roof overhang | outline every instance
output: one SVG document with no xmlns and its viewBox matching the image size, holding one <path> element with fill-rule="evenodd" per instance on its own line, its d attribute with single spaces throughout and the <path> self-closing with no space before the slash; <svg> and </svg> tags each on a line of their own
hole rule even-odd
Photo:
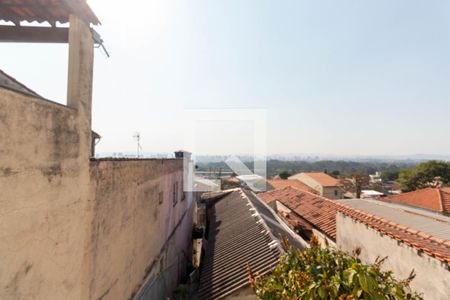
<svg viewBox="0 0 450 300">
<path fill-rule="evenodd" d="M 69 22 L 70 15 L 74 15 L 83 20 L 88 24 L 99 25 L 100 21 L 86 2 L 86 0 L 5 0 L 0 1 L 0 20 L 12 22 L 17 25 L 20 25 L 20 22 L 24 21 L 31 22 L 48 22 L 50 25 L 55 26 L 56 22 L 65 23 Z"/>
<path fill-rule="evenodd" d="M 15 26 L 7 25 L 0 25 L 0 42 L 33 43 L 68 43 L 69 27 L 57 27 L 55 22 L 64 23 L 69 22 L 71 15 L 76 17 L 83 21 L 89 26 L 91 24 L 99 26 L 100 22 L 85 0 L 2 0 L 0 3 L 0 20 L 14 23 Z M 51 26 L 20 26 L 23 21 L 28 22 L 39 22 L 37 23 L 47 22 Z M 96 44 L 102 44 L 102 40 L 97 32 L 91 28 L 93 39 Z"/>
</svg>

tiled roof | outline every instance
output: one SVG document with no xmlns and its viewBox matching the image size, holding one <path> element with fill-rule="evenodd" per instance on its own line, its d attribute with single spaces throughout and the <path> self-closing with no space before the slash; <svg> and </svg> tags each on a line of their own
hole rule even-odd
<svg viewBox="0 0 450 300">
<path fill-rule="evenodd" d="M 446 213 L 450 214 L 450 187 L 448 188 L 442 188 L 441 191 L 441 195 L 443 210 Z"/>
<path fill-rule="evenodd" d="M 42 97 L 32 90 L 11 76 L 1 70 L 0 71 L 0 87 L 1 87 L 16 91 L 29 95 L 36 97 L 42 98 Z"/>
<path fill-rule="evenodd" d="M 336 238 L 336 215 L 338 211 L 376 230 L 429 255 L 443 262 L 450 264 L 450 241 L 441 239 L 421 231 L 406 227 L 394 222 L 362 211 L 316 195 L 288 187 L 282 190 L 276 190 L 259 194 L 263 200 L 270 203 L 276 200 L 288 207 L 300 216 L 309 222 L 318 229 L 331 237 Z"/>
<path fill-rule="evenodd" d="M 211 218 L 207 248 L 201 268 L 201 275 L 199 287 L 199 299 L 223 299 L 249 284 L 246 268 L 248 264 L 253 272 L 258 272 L 262 275 L 268 273 L 277 265 L 281 249 L 278 242 L 271 233 L 269 229 L 252 204 L 242 191 L 237 189 L 217 201 L 211 208 Z"/>
<path fill-rule="evenodd" d="M 312 193 L 316 193 L 318 192 L 307 185 L 298 180 L 292 179 L 270 179 L 267 186 L 268 190 L 271 190 L 271 188 L 276 189 L 282 189 L 289 186 L 290 187 L 298 189 L 303 191 L 307 191 Z"/>
<path fill-rule="evenodd" d="M 384 201 L 401 203 L 422 208 L 440 212 L 450 213 L 450 188 L 426 188 L 414 191 L 390 196 L 383 199 Z"/>
<path fill-rule="evenodd" d="M 305 175 L 311 178 L 319 184 L 325 187 L 331 187 L 338 186 L 340 185 L 339 180 L 323 172 L 311 172 L 309 173 L 300 173 L 290 176 L 289 179 L 299 179 L 300 174 L 301 175 Z"/>
<path fill-rule="evenodd" d="M 259 197 L 269 204 L 274 201 L 278 201 L 292 210 L 315 227 L 330 237 L 335 238 L 336 236 L 336 213 L 339 207 L 335 202 L 324 198 L 314 194 L 298 190 L 290 187 L 283 188 L 285 189 L 271 191 L 259 194 Z"/>
</svg>

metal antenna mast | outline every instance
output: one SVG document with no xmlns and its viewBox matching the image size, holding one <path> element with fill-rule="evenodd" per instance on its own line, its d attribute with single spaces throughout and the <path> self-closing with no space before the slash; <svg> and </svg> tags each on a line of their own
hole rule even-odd
<svg viewBox="0 0 450 300">
<path fill-rule="evenodd" d="M 135 140 L 136 138 L 137 144 L 137 157 L 138 159 L 141 155 L 140 154 L 140 150 L 141 152 L 142 148 L 140 144 L 140 133 L 138 132 L 137 131 L 133 137 Z"/>
</svg>

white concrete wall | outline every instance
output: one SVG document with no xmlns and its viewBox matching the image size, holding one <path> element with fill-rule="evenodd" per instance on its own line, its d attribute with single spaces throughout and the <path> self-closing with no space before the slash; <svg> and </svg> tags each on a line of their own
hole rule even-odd
<svg viewBox="0 0 450 300">
<path fill-rule="evenodd" d="M 312 230 L 313 234 L 317 237 L 318 241 L 322 248 L 323 247 L 328 247 L 326 246 L 336 247 L 336 243 L 335 242 L 320 231 L 316 229 L 313 228 Z"/>
<path fill-rule="evenodd" d="M 423 253 L 419 254 L 417 250 L 402 243 L 363 224 L 338 212 L 337 217 L 337 246 L 350 254 L 355 247 L 361 247 L 361 252 L 360 259 L 366 263 L 373 263 L 378 256 L 381 257 L 389 256 L 383 265 L 384 269 L 393 271 L 397 279 L 403 279 L 407 278 L 413 268 L 417 275 L 411 284 L 411 288 L 416 291 L 424 294 L 425 299 L 434 300 L 445 300 L 449 299 L 450 291 L 450 272 L 447 265 Z"/>
</svg>

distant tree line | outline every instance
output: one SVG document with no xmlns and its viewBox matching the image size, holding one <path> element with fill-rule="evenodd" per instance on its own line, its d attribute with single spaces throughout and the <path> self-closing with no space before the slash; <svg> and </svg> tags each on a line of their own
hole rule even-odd
<svg viewBox="0 0 450 300">
<path fill-rule="evenodd" d="M 435 160 L 423 163 L 419 165 L 414 168 L 403 170 L 399 173 L 399 179 L 402 189 L 402 191 L 407 192 L 423 188 L 430 187 L 439 187 L 448 185 L 450 182 L 450 162 L 440 161 L 433 161 Z"/>
<path fill-rule="evenodd" d="M 267 160 L 267 175 L 272 177 L 278 175 L 281 177 L 285 177 L 295 173 L 306 172 L 326 172 L 333 176 L 337 177 L 341 176 L 345 177 L 355 173 L 366 174 L 374 174 L 377 170 L 386 173 L 390 180 L 396 180 L 398 177 L 401 170 L 408 169 L 415 167 L 417 164 L 409 162 L 398 162 L 394 163 L 380 162 L 364 162 L 342 161 L 333 161 L 329 160 L 310 162 L 312 161 L 295 161 L 273 160 Z M 218 170 L 228 172 L 232 172 L 224 162 L 210 162 L 208 163 L 197 163 L 197 170 L 201 171 Z M 253 162 L 245 162 L 246 166 L 251 170 L 253 170 Z"/>
</svg>

